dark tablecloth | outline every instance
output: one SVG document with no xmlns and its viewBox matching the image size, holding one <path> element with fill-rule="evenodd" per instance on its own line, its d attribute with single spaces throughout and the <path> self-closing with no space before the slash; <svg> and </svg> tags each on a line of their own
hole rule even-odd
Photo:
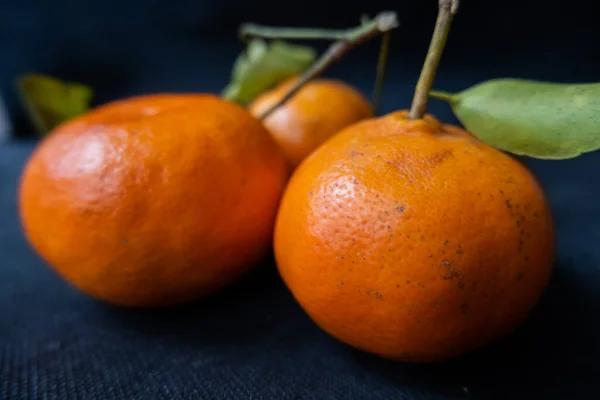
<svg viewBox="0 0 600 400">
<path fill-rule="evenodd" d="M 166 311 L 129 311 L 104 305 L 71 288 L 44 264 L 24 241 L 17 216 L 16 191 L 21 168 L 36 142 L 23 140 L 0 146 L 0 399 L 118 400 L 265 399 L 361 399 L 600 399 L 600 188 L 597 182 L 600 169 L 600 152 L 567 161 L 527 161 L 545 187 L 552 206 L 558 232 L 558 254 L 552 281 L 540 304 L 524 324 L 509 337 L 485 349 L 450 362 L 433 365 L 410 365 L 390 362 L 349 348 L 318 329 L 296 304 L 280 280 L 272 262 L 266 262 L 240 282 L 212 298 Z M 343 13 L 336 26 L 349 26 L 368 4 L 377 12 L 386 4 L 399 10 L 403 26 L 391 47 L 397 56 L 390 65 L 383 112 L 409 105 L 434 19 L 435 1 L 428 2 L 431 13 L 424 12 L 425 2 L 403 1 L 338 5 L 330 2 L 263 2 L 259 9 L 247 2 L 159 1 L 107 1 L 87 3 L 71 0 L 49 2 L 14 0 L 2 2 L 0 17 L 0 91 L 15 115 L 18 107 L 12 84 L 16 75 L 28 71 L 40 71 L 93 85 L 99 102 L 126 95 L 159 91 L 218 91 L 228 82 L 231 65 L 241 47 L 234 36 L 238 22 L 247 21 L 293 25 L 309 19 L 318 26 Z M 454 26 L 436 83 L 437 90 L 460 90 L 485 79 L 508 76 L 554 81 L 596 81 L 597 14 L 588 1 L 561 3 L 515 0 L 507 2 L 465 2 Z M 329 72 L 371 92 L 377 43 L 366 56 L 360 49 Z M 455 122 L 446 104 L 432 102 L 431 111 L 444 121 Z M 234 42 L 225 46 L 221 39 L 226 31 Z M 20 117 L 17 129 L 26 127 Z"/>
<path fill-rule="evenodd" d="M 318 329 L 296 304 L 280 280 L 271 262 L 267 262 L 234 286 L 217 295 L 194 304 L 165 311 L 130 311 L 111 307 L 91 299 L 68 286 L 39 259 L 27 245 L 20 230 L 16 204 L 16 192 L 20 171 L 35 142 L 21 141 L 0 147 L 0 399 L 370 399 L 505 398 L 568 399 L 591 398 L 600 393 L 600 247 L 600 191 L 597 183 L 600 152 L 562 162 L 528 161 L 545 186 L 555 215 L 559 244 L 553 279 L 539 306 L 520 328 L 504 340 L 478 352 L 444 364 L 430 365 L 409 365 L 391 362 L 350 349 Z"/>
</svg>

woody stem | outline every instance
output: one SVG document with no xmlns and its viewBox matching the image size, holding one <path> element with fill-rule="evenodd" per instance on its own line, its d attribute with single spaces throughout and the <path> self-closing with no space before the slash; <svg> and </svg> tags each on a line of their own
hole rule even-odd
<svg viewBox="0 0 600 400">
<path fill-rule="evenodd" d="M 448 36 L 452 20 L 458 9 L 459 5 L 459 0 L 439 0 L 439 8 L 438 15 L 434 31 L 426 58 L 417 84 L 409 116 L 410 119 L 422 119 L 427 110 L 429 92 L 432 88 L 436 73 Z"/>
<path fill-rule="evenodd" d="M 385 32 L 383 36 L 378 59 L 376 74 L 376 79 L 373 94 L 373 105 L 375 113 L 378 112 L 380 107 L 387 74 L 387 63 L 390 45 L 391 37 L 391 32 Z"/>
<path fill-rule="evenodd" d="M 307 83 L 311 80 L 319 76 L 333 64 L 338 61 L 355 47 L 380 34 L 390 31 L 398 26 L 398 20 L 395 12 L 382 12 L 374 17 L 373 19 L 365 22 L 356 28 L 345 31 L 342 37 L 332 44 L 317 60 L 311 67 L 307 69 L 291 88 L 287 91 L 285 95 L 263 113 L 260 116 L 261 120 L 267 117 L 291 98 Z M 275 38 L 302 38 L 299 33 L 308 32 L 311 30 L 299 30 L 292 32 L 286 28 L 272 28 L 256 30 L 256 26 L 253 27 L 252 33 L 261 37 Z M 311 38 L 317 38 L 315 35 Z M 294 37 L 291 33 L 295 33 Z"/>
</svg>

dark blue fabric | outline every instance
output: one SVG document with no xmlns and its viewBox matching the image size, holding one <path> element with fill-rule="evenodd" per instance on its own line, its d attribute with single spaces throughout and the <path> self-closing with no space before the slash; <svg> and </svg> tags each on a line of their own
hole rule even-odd
<svg viewBox="0 0 600 400">
<path fill-rule="evenodd" d="M 401 76 L 402 86 L 393 88 L 408 97 L 416 81 L 428 44 L 436 14 L 437 0 L 370 0 L 366 1 L 330 0 L 255 0 L 110 0 L 92 1 L 70 0 L 0 0 L 0 92 L 13 116 L 18 135 L 22 136 L 31 131 L 14 91 L 14 81 L 19 74 L 34 71 L 89 84 L 94 88 L 96 104 L 123 96 L 158 91 L 220 91 L 228 81 L 232 63 L 241 47 L 236 37 L 238 24 L 250 21 L 265 24 L 300 26 L 348 27 L 356 24 L 361 13 L 373 14 L 390 9 L 397 11 L 402 25 L 393 35 L 391 53 L 398 63 L 388 70 L 390 78 Z M 599 39 L 596 16 L 600 13 L 600 2 L 585 0 L 543 0 L 467 1 L 463 4 L 452 28 L 438 81 L 444 82 L 444 90 L 462 89 L 461 84 L 505 75 L 557 81 L 594 81 L 598 79 L 597 53 Z M 332 70 L 332 74 L 345 77 L 371 91 L 375 62 L 379 45 L 375 40 L 358 49 Z M 385 108 L 406 107 L 408 102 L 388 102 Z M 463 79 L 455 82 L 448 73 L 463 71 Z M 353 66 L 360 61 L 369 62 L 369 68 L 353 70 Z M 325 43 L 317 43 L 321 50 Z"/>
<path fill-rule="evenodd" d="M 391 362 L 348 348 L 318 329 L 300 309 L 282 283 L 271 261 L 267 261 L 242 281 L 211 298 L 166 311 L 130 311 L 107 306 L 89 298 L 68 286 L 35 255 L 22 236 L 17 214 L 16 193 L 21 168 L 36 142 L 21 140 L 0 147 L 0 399 L 112 400 L 271 399 L 325 400 L 332 399 L 589 399 L 600 398 L 600 191 L 597 180 L 600 163 L 600 152 L 561 162 L 526 160 L 544 185 L 552 205 L 558 236 L 558 255 L 552 282 L 536 310 L 519 329 L 499 343 L 451 362 L 435 365 L 409 365 Z M 288 12 L 289 2 L 267 1 L 273 12 L 266 17 L 249 6 L 229 7 L 226 2 L 169 1 L 170 8 L 157 1 L 105 1 L 88 9 L 79 1 L 46 2 L 6 0 L 0 4 L 0 88 L 15 116 L 18 108 L 11 85 L 15 75 L 32 69 L 92 83 L 99 102 L 130 94 L 157 91 L 217 91 L 225 85 L 239 45 L 214 39 L 246 19 L 275 23 L 280 15 L 296 23 L 310 17 L 317 2 L 300 14 Z M 462 2 L 466 11 L 459 14 L 435 87 L 452 92 L 494 77 L 511 76 L 560 81 L 596 81 L 597 73 L 594 13 L 573 5 L 541 8 L 520 7 L 524 0 L 508 2 Z M 393 44 L 394 59 L 390 66 L 382 111 L 408 107 L 428 39 L 414 39 L 430 32 L 433 7 L 421 13 L 420 2 L 396 0 L 404 25 Z M 349 81 L 368 94 L 372 87 L 375 54 L 360 50 L 329 73 Z M 432 102 L 430 110 L 444 121 L 456 122 L 445 104 Z M 339 18 L 345 27 L 361 8 L 355 5 Z M 318 24 L 335 12 L 326 8 L 313 23 Z M 501 13 L 500 4 L 513 3 L 514 14 Z M 232 14 L 226 26 L 219 30 L 226 15 Z M 483 10 L 483 4 L 493 4 L 493 10 Z"/>
<path fill-rule="evenodd" d="M 45 266 L 24 241 L 18 221 L 15 194 L 22 165 L 33 146 L 33 142 L 15 142 L 0 149 L 0 399 L 400 399 L 518 398 L 561 399 L 591 398 L 600 393 L 600 320 L 600 191 L 596 182 L 600 152 L 566 162 L 529 162 L 545 186 L 554 210 L 559 243 L 558 257 L 552 282 L 540 305 L 523 326 L 506 339 L 472 355 L 440 365 L 407 365 L 385 361 L 352 349 L 328 337 L 314 325 L 293 300 L 278 277 L 272 263 L 267 262 L 242 281 L 216 296 L 194 304 L 162 312 L 134 312 L 103 305 L 73 290 Z"/>
</svg>

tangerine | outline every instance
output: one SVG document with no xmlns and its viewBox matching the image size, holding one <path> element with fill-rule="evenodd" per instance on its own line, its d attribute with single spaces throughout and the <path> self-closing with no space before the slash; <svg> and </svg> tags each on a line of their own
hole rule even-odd
<svg viewBox="0 0 600 400">
<path fill-rule="evenodd" d="M 304 86 L 289 100 L 270 115 L 265 118 L 263 122 L 283 151 L 290 166 L 294 168 L 310 153 L 330 137 L 349 125 L 363 119 L 373 115 L 373 109 L 367 100 L 355 88 L 339 80 L 325 79 L 317 79 L 309 82 Z M 269 109 L 287 93 L 296 82 L 299 77 L 294 77 L 285 81 L 277 87 L 258 96 L 249 106 L 250 112 L 257 117 Z"/>
<path fill-rule="evenodd" d="M 277 146 L 261 123 L 243 108 L 209 94 L 164 94 L 140 96 L 118 101 L 99 107 L 56 128 L 35 150 L 28 161 L 22 175 L 20 189 L 20 214 L 26 237 L 43 258 L 65 279 L 86 293 L 111 303 L 127 306 L 162 306 L 185 302 L 215 291 L 240 277 L 254 265 L 270 247 L 273 226 L 279 199 L 288 176 L 285 161 Z"/>
<path fill-rule="evenodd" d="M 284 194 L 276 222 L 274 247 L 277 264 L 282 277 L 296 299 L 315 322 L 331 335 L 352 346 L 391 359 L 412 362 L 428 362 L 445 360 L 478 348 L 498 339 L 515 328 L 535 305 L 548 282 L 554 257 L 555 239 L 550 209 L 540 185 L 530 171 L 516 159 L 485 144 L 460 128 L 440 123 L 430 115 L 418 120 L 408 119 L 407 112 L 395 112 L 379 118 L 359 122 L 340 132 L 309 156 L 294 173 Z"/>
</svg>

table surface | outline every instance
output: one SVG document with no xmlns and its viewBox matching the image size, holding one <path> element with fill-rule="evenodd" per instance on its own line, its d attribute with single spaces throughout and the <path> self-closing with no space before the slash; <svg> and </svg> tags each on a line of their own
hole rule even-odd
<svg viewBox="0 0 600 400">
<path fill-rule="evenodd" d="M 391 362 L 354 350 L 323 333 L 298 306 L 280 280 L 272 262 L 266 262 L 241 281 L 213 297 L 168 311 L 134 312 L 104 305 L 72 289 L 41 261 L 24 240 L 17 215 L 16 191 L 22 167 L 36 142 L 23 140 L 0 145 L 0 399 L 114 400 L 269 399 L 281 400 L 374 399 L 600 399 L 600 187 L 596 181 L 600 163 L 600 151 L 567 161 L 526 160 L 544 186 L 550 199 L 558 235 L 558 252 L 552 281 L 539 305 L 523 325 L 505 339 L 475 353 L 442 364 L 412 365 Z M 234 31 L 239 19 L 264 23 L 302 22 L 309 13 L 316 27 L 342 13 L 353 18 L 364 11 L 364 4 L 347 2 L 342 9 L 332 2 L 294 4 L 268 1 L 260 8 L 245 2 L 106 0 L 89 6 L 78 0 L 37 1 L 7 0 L 0 6 L 0 91 L 12 113 L 18 106 L 13 84 L 15 76 L 25 71 L 43 71 L 92 85 L 98 102 L 134 94 L 168 91 L 220 91 L 229 79 L 231 64 L 241 48 Z M 457 18 L 436 79 L 436 90 L 458 91 L 484 80 L 505 76 L 562 82 L 598 82 L 596 11 L 590 1 L 550 2 L 515 0 L 496 4 L 466 0 Z M 389 5 L 399 11 L 402 26 L 393 42 L 383 106 L 385 112 L 409 105 L 433 22 L 435 3 L 421 2 L 396 0 Z M 359 49 L 329 71 L 332 76 L 346 80 L 368 94 L 372 89 L 378 43 L 374 42 L 370 53 Z M 456 123 L 447 105 L 433 100 L 429 109 L 442 120 Z M 229 42 L 221 40 L 216 28 L 231 32 Z M 13 126 L 20 131 L 22 125 L 16 117 Z M 373 12 L 383 3 L 374 2 Z"/>
<path fill-rule="evenodd" d="M 600 393 L 600 262 L 600 191 L 596 181 L 600 152 L 561 162 L 525 160 L 545 187 L 553 209 L 559 244 L 554 274 L 546 294 L 526 322 L 507 338 L 475 353 L 442 364 L 412 365 L 390 362 L 355 350 L 330 338 L 303 313 L 279 279 L 272 262 L 267 262 L 235 285 L 208 299 L 167 311 L 131 311 L 107 306 L 72 289 L 44 264 L 25 242 L 19 224 L 16 203 L 16 190 L 21 169 L 36 142 L 19 140 L 0 147 L 0 399 L 347 399 L 413 399 L 510 398 L 563 399 L 591 398 Z"/>
</svg>

